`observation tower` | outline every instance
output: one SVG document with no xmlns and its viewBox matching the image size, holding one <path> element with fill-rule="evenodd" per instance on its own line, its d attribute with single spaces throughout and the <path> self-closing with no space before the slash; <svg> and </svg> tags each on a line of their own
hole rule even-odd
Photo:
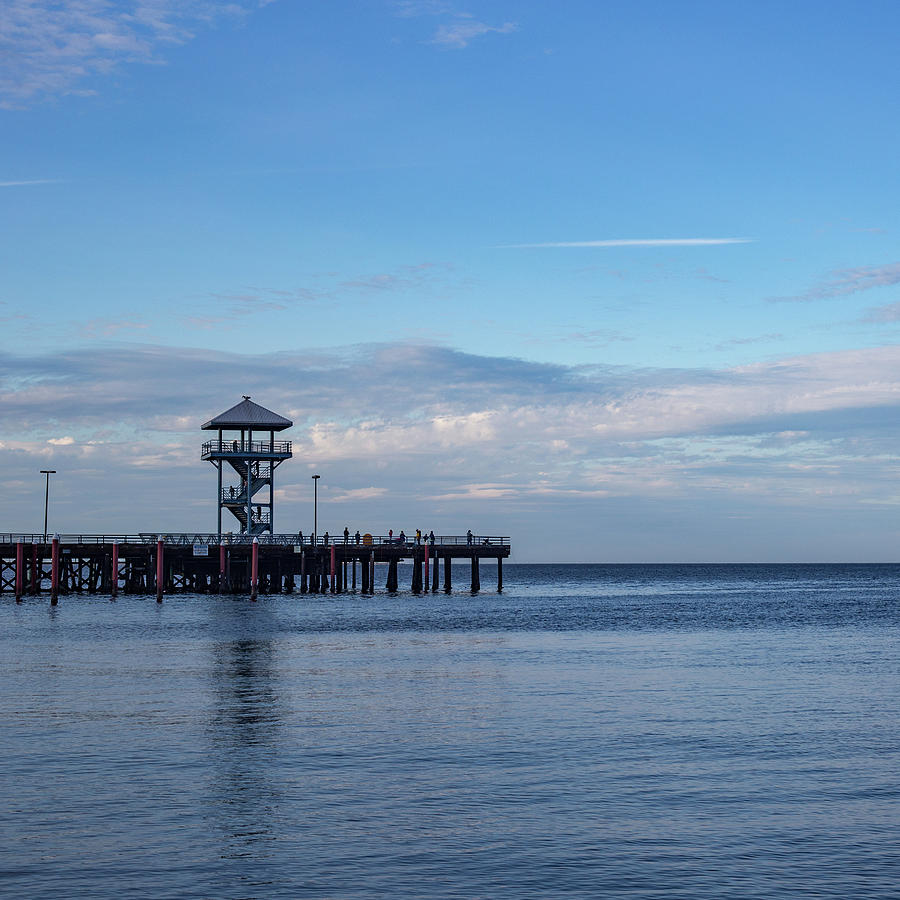
<svg viewBox="0 0 900 900">
<path fill-rule="evenodd" d="M 241 402 L 202 425 L 202 430 L 217 431 L 218 437 L 203 444 L 202 459 L 210 461 L 218 471 L 218 535 L 221 541 L 223 509 L 227 510 L 239 521 L 241 534 L 255 535 L 273 532 L 274 504 L 274 471 L 280 463 L 292 456 L 291 441 L 276 441 L 274 434 L 292 426 L 291 421 L 251 401 L 250 396 L 244 395 Z M 223 480 L 231 480 L 232 472 L 237 484 L 224 484 Z M 224 469 L 226 479 L 222 477 L 225 463 L 231 468 Z"/>
</svg>

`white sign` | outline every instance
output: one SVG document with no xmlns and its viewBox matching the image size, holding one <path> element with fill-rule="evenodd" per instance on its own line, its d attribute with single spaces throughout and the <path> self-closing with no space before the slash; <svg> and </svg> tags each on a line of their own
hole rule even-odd
<svg viewBox="0 0 900 900">
<path fill-rule="evenodd" d="M 208 544 L 193 544 L 193 557 L 206 557 L 209 555 L 208 548 Z"/>
</svg>

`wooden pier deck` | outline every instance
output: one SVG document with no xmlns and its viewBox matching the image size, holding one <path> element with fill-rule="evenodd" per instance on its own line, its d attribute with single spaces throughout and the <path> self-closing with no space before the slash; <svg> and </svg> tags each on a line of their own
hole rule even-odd
<svg viewBox="0 0 900 900">
<path fill-rule="evenodd" d="M 0 594 L 14 594 L 17 599 L 49 593 L 52 603 L 61 595 L 98 594 L 115 597 L 118 593 L 157 596 L 180 593 L 265 594 L 292 593 L 375 593 L 376 583 L 383 578 L 386 592 L 400 591 L 398 564 L 403 560 L 413 563 L 409 588 L 412 593 L 451 592 L 460 561 L 469 560 L 469 591 L 480 591 L 480 560 L 496 560 L 497 592 L 502 591 L 502 563 L 511 553 L 509 537 L 476 535 L 434 537 L 434 542 L 367 535 L 363 538 L 324 542 L 321 536 L 313 544 L 308 537 L 300 541 L 297 534 L 253 535 L 217 535 L 213 534 L 63 535 L 44 541 L 43 534 L 0 534 Z"/>
</svg>

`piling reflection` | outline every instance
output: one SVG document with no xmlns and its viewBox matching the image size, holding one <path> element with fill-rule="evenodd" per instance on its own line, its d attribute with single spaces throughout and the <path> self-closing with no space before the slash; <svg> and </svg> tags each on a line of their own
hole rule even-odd
<svg viewBox="0 0 900 900">
<path fill-rule="evenodd" d="M 270 845 L 275 839 L 275 822 L 281 800 L 278 782 L 272 773 L 277 764 L 284 718 L 277 671 L 274 612 L 265 605 L 231 600 L 211 603 L 219 628 L 234 636 L 212 644 L 211 675 L 213 703 L 208 729 L 211 766 L 210 824 L 221 836 L 221 855 L 223 859 L 268 858 Z"/>
</svg>

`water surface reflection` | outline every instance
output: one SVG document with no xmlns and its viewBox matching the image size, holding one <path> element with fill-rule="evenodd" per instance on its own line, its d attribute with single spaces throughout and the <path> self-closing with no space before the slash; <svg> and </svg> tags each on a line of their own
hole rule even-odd
<svg viewBox="0 0 900 900">
<path fill-rule="evenodd" d="M 275 606 L 226 600 L 210 605 L 210 614 L 216 618 L 216 630 L 233 636 L 211 642 L 209 675 L 211 710 L 205 733 L 208 757 L 208 791 L 206 817 L 219 842 L 222 860 L 241 860 L 240 878 L 258 887 L 269 882 L 248 863 L 269 859 L 272 854 L 283 797 L 273 771 L 278 767 L 285 716 L 277 658 Z"/>
</svg>

